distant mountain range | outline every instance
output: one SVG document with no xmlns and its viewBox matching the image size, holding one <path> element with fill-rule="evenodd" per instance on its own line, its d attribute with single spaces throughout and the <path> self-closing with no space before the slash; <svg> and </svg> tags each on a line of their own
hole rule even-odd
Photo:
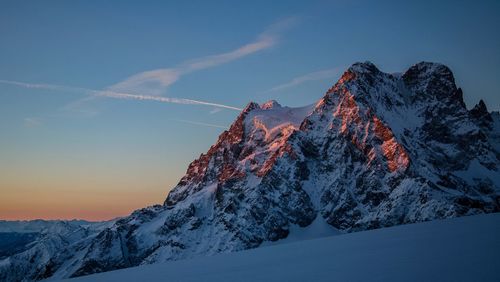
<svg viewBox="0 0 500 282">
<path fill-rule="evenodd" d="M 28 249 L 40 239 L 47 235 L 51 236 L 54 234 L 65 234 L 74 230 L 87 226 L 104 224 L 99 222 L 90 222 L 83 220 L 46 220 L 36 219 L 38 220 L 22 221 L 12 221 L 0 220 L 0 260 L 24 251 Z"/>
<path fill-rule="evenodd" d="M 275 100 L 263 104 L 249 103 L 227 131 L 223 132 L 212 147 L 189 165 L 186 174 L 172 190 L 163 204 L 135 211 L 130 216 L 100 224 L 78 224 L 73 228 L 59 232 L 49 232 L 38 238 L 25 250 L 0 261 L 0 281 L 10 281 L 72 277 L 139 265 L 249 249 L 292 236 L 296 230 L 325 225 L 334 232 L 350 232 L 425 221 L 500 211 L 500 116 L 498 112 L 489 112 L 483 101 L 470 110 L 465 107 L 462 90 L 456 86 L 451 70 L 444 65 L 425 62 L 414 65 L 402 74 L 384 73 L 371 63 L 354 63 L 316 104 L 299 108 L 282 107 Z"/>
<path fill-rule="evenodd" d="M 88 225 L 96 224 L 99 222 L 93 222 L 82 220 L 46 220 L 38 219 L 36 220 L 24 220 L 14 221 L 0 220 L 0 233 L 12 232 L 19 233 L 60 233 L 65 231 L 63 230 L 69 230 Z"/>
</svg>

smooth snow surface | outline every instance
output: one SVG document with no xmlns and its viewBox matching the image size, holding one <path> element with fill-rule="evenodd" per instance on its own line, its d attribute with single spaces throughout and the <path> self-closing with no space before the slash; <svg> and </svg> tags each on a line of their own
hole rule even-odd
<svg viewBox="0 0 500 282">
<path fill-rule="evenodd" d="M 500 281 L 500 214 L 496 213 L 407 225 L 297 242 L 214 256 L 143 266 L 82 277 L 70 280 L 76 282 L 119 281 L 349 281 Z"/>
</svg>

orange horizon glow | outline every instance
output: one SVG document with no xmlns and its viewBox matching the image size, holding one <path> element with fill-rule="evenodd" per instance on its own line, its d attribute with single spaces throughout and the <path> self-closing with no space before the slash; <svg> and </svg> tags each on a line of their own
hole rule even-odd
<svg viewBox="0 0 500 282">
<path fill-rule="evenodd" d="M 96 154 L 77 158 L 68 158 L 63 155 L 39 156 L 28 155 L 25 159 L 32 158 L 32 161 L 20 161 L 13 157 L 0 164 L 0 190 L 2 194 L 0 198 L 0 220 L 32 220 L 36 219 L 51 220 L 67 220 L 78 219 L 92 221 L 104 221 L 130 215 L 134 210 L 163 203 L 170 189 L 174 187 L 184 172 L 184 165 L 181 161 L 179 166 L 169 166 L 169 164 L 159 163 L 159 159 L 169 159 L 169 155 L 163 156 L 159 154 L 157 159 L 139 158 L 129 153 L 126 159 L 112 154 L 106 155 L 106 159 Z"/>
<path fill-rule="evenodd" d="M 61 210 L 55 211 L 45 211 L 34 210 L 12 211 L 3 212 L 0 215 L 0 220 L 13 221 L 21 221 L 44 220 L 84 220 L 93 222 L 104 221 L 112 220 L 113 219 L 127 216 L 132 213 L 135 209 L 128 209 L 123 211 L 115 210 L 104 213 L 101 211 L 80 211 L 76 210 L 62 211 Z M 145 205 L 137 208 L 138 209 L 149 205 Z M 60 216 L 62 212 L 64 215 Z M 35 215 L 41 215 L 39 216 L 33 216 Z"/>
<path fill-rule="evenodd" d="M 26 201 L 20 202 L 14 198 L 10 201 L 1 200 L 0 215 L 0 220 L 34 220 L 38 219 L 49 220 L 72 220 L 74 219 L 92 221 L 104 221 L 129 215 L 135 210 L 157 204 L 161 204 L 161 200 L 143 199 L 139 200 L 135 195 L 130 195 L 122 198 L 130 198 L 122 203 L 117 202 L 107 197 L 102 199 L 102 201 L 93 201 L 89 199 L 84 199 L 79 201 L 75 199 L 68 203 L 61 199 L 50 201 L 43 200 L 38 202 L 34 201 Z M 107 203 L 104 201 L 110 201 Z"/>
<path fill-rule="evenodd" d="M 157 204 L 162 204 L 168 193 L 169 189 L 173 187 L 177 177 L 172 177 L 166 181 L 165 175 L 161 176 L 140 172 L 136 175 L 124 172 L 117 175 L 104 175 L 94 170 L 92 176 L 68 174 L 55 176 L 52 171 L 44 171 L 36 173 L 31 171 L 25 176 L 20 176 L 18 171 L 3 170 L 4 174 L 0 179 L 0 185 L 2 193 L 0 200 L 0 220 L 32 220 L 36 219 L 53 220 L 64 220 L 79 219 L 91 221 L 103 221 L 125 216 L 138 209 Z"/>
</svg>

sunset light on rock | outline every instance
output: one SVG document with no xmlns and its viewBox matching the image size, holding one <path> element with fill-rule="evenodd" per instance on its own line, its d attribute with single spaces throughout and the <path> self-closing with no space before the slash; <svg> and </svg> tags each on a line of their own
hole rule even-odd
<svg viewBox="0 0 500 282">
<path fill-rule="evenodd" d="M 5 1 L 0 3 L 0 194 L 0 281 L 218 281 L 497 281 L 500 276 L 500 64 L 500 38 L 496 35 L 500 20 L 500 2 L 414 1 L 199 1 L 165 2 L 79 1 Z"/>
</svg>

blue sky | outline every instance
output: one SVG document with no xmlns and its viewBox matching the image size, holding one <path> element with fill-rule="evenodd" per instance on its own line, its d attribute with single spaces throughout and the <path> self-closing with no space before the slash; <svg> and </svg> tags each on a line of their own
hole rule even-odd
<svg viewBox="0 0 500 282">
<path fill-rule="evenodd" d="M 469 108 L 483 98 L 491 110 L 500 110 L 500 38 L 497 31 L 500 26 L 500 2 L 494 1 L 295 1 L 1 1 L 0 6 L 0 123 L 0 191 L 6 204 L 0 204 L 0 218 L 65 218 L 80 217 L 99 219 L 122 215 L 136 208 L 161 202 L 184 173 L 189 163 L 207 149 L 239 112 L 226 107 L 242 108 L 251 100 L 259 102 L 275 99 L 284 105 L 297 106 L 315 103 L 348 66 L 357 61 L 370 60 L 385 72 L 399 72 L 422 60 L 445 63 L 454 71 L 458 85 L 463 88 L 466 102 Z M 218 105 L 199 105 L 206 102 Z M 164 98 L 178 98 L 174 102 Z"/>
</svg>

